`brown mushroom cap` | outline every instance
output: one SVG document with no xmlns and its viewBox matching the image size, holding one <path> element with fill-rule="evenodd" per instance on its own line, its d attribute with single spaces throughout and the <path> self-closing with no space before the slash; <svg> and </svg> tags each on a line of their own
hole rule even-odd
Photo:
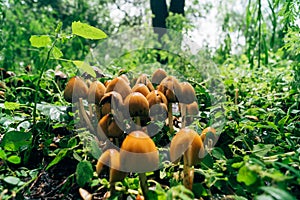
<svg viewBox="0 0 300 200">
<path fill-rule="evenodd" d="M 124 79 L 120 77 L 117 77 L 115 78 L 111 81 L 108 83 L 106 90 L 106 93 L 113 91 L 118 92 L 122 97 L 124 99 L 131 93 L 131 89 L 129 85 Z"/>
<path fill-rule="evenodd" d="M 124 132 L 118 125 L 118 124 L 115 120 L 112 114 L 107 114 L 99 120 L 97 128 L 97 135 L 99 139 L 104 141 L 105 140 L 108 138 L 119 138 Z"/>
<path fill-rule="evenodd" d="M 121 181 L 125 178 L 127 174 L 119 170 L 121 169 L 120 162 L 120 153 L 115 149 L 107 149 L 100 157 L 96 165 L 96 171 L 98 175 L 100 174 L 102 170 L 105 165 L 109 167 L 110 167 L 110 173 L 109 182 L 112 183 L 119 181 Z"/>
<path fill-rule="evenodd" d="M 154 88 L 151 82 L 147 77 L 147 74 L 141 74 L 138 79 L 137 78 L 136 84 L 143 84 L 147 86 L 149 90 L 149 91 L 153 91 L 154 89 Z"/>
<path fill-rule="evenodd" d="M 199 112 L 199 109 L 198 104 L 195 100 L 193 103 L 187 105 L 186 108 L 186 114 L 189 116 L 197 116 Z"/>
<path fill-rule="evenodd" d="M 104 85 L 101 82 L 97 81 L 93 81 L 88 90 L 88 102 L 90 103 L 94 103 L 98 104 L 102 98 L 104 94 L 106 89 Z"/>
<path fill-rule="evenodd" d="M 176 162 L 180 159 L 182 155 L 186 156 L 187 164 L 188 166 L 192 166 L 196 164 L 201 161 L 201 160 L 204 156 L 204 149 L 203 144 L 201 138 L 198 134 L 198 133 L 191 129 L 187 128 L 183 128 L 178 132 L 177 133 L 173 138 L 170 145 L 170 158 L 172 162 Z"/>
<path fill-rule="evenodd" d="M 141 173 L 145 172 L 152 171 L 158 168 L 159 160 L 159 155 L 155 145 L 151 138 L 145 133 L 141 131 L 133 131 L 127 136 L 126 137 L 122 144 L 120 152 L 122 170 L 128 172 L 136 172 Z"/>
<path fill-rule="evenodd" d="M 208 139 L 212 139 L 213 144 L 211 145 L 213 145 L 217 142 L 218 138 L 218 136 L 216 134 L 216 130 L 212 127 L 209 127 L 205 128 L 202 132 L 200 137 L 201 137 L 203 143 L 206 144 L 208 143 Z"/>
<path fill-rule="evenodd" d="M 179 99 L 178 98 L 179 102 L 187 104 L 193 103 L 196 99 L 196 97 L 194 89 L 190 83 L 186 82 L 182 82 L 180 83 L 181 89 L 181 95 Z"/>
<path fill-rule="evenodd" d="M 77 76 L 73 76 L 68 82 L 65 88 L 64 93 L 64 97 L 66 101 L 71 103 L 73 98 L 74 103 L 75 102 L 77 102 L 79 98 L 86 98 L 87 96 L 88 88 L 85 82 L 79 77 Z"/>
<path fill-rule="evenodd" d="M 157 69 L 152 75 L 152 83 L 158 85 L 159 85 L 164 78 L 167 77 L 167 73 L 161 68 Z"/>
<path fill-rule="evenodd" d="M 171 76 L 169 76 L 163 79 L 158 87 L 158 91 L 162 92 L 170 103 L 178 102 L 178 98 L 182 97 L 181 96 L 181 87 L 178 81 L 175 77 Z"/>
<path fill-rule="evenodd" d="M 145 96 L 146 97 L 150 92 L 147 86 L 143 84 L 140 83 L 135 85 L 134 86 L 131 91 L 134 92 L 139 92 Z"/>
<path fill-rule="evenodd" d="M 118 93 L 114 91 L 108 93 L 107 94 L 106 92 L 100 101 L 99 105 L 100 109 L 100 113 L 101 117 L 105 116 L 107 114 L 112 113 L 115 115 L 119 114 L 122 112 L 124 105 L 123 106 L 123 101 L 122 96 Z"/>
<path fill-rule="evenodd" d="M 129 110 L 129 113 L 131 117 L 147 117 L 149 114 L 149 104 L 145 96 L 138 92 L 134 92 L 127 96 L 124 102 L 124 107 Z"/>
<path fill-rule="evenodd" d="M 167 105 L 168 102 L 167 99 L 163 93 L 157 90 L 153 90 L 155 91 L 151 91 L 146 97 L 149 103 L 149 105 L 150 109 L 152 105 L 162 103 L 166 105 Z"/>
<path fill-rule="evenodd" d="M 126 74 L 123 74 L 119 76 L 119 77 L 123 79 L 128 83 L 126 84 L 130 85 L 130 82 Z"/>
</svg>

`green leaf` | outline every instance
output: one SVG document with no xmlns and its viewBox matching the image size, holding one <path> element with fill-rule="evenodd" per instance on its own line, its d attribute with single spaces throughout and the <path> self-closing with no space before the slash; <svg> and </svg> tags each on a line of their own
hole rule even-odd
<svg viewBox="0 0 300 200">
<path fill-rule="evenodd" d="M 11 102 L 4 102 L 4 108 L 10 110 L 15 110 L 20 108 L 20 104 L 19 103 Z"/>
<path fill-rule="evenodd" d="M 47 170 L 54 165 L 61 161 L 66 155 L 68 151 L 68 149 L 61 149 L 54 159 L 50 162 L 46 169 Z"/>
<path fill-rule="evenodd" d="M 5 150 L 12 151 L 18 151 L 21 147 L 25 147 L 29 145 L 30 145 L 32 136 L 31 133 L 27 132 L 12 131 L 5 133 L 5 134 L 2 141 L 1 146 L 3 146 Z"/>
<path fill-rule="evenodd" d="M 90 152 L 95 159 L 98 159 L 102 153 L 101 149 L 100 149 L 98 144 L 95 140 L 91 140 L 93 141 L 90 141 L 89 146 L 90 144 Z"/>
<path fill-rule="evenodd" d="M 14 164 L 20 164 L 21 162 L 21 158 L 20 157 L 16 155 L 11 155 L 13 156 L 8 157 L 7 161 L 8 161 Z"/>
<path fill-rule="evenodd" d="M 273 197 L 278 200 L 295 200 L 297 199 L 290 194 L 284 190 L 278 188 L 272 187 L 267 187 L 263 186 L 265 187 L 260 187 L 261 191 L 262 190 Z"/>
<path fill-rule="evenodd" d="M 17 177 L 12 176 L 8 176 L 4 178 L 4 181 L 9 184 L 13 185 L 17 185 L 20 181 L 21 180 Z"/>
<path fill-rule="evenodd" d="M 63 55 L 63 54 L 60 49 L 55 46 L 54 46 L 52 50 L 52 54 L 55 59 L 61 58 Z"/>
<path fill-rule="evenodd" d="M 96 78 L 96 74 L 93 68 L 88 64 L 82 61 L 73 61 L 73 65 L 74 64 L 79 68 L 83 70 L 85 72 L 89 74 L 93 77 Z"/>
<path fill-rule="evenodd" d="M 76 170 L 76 179 L 79 186 L 82 187 L 88 182 L 90 181 L 93 176 L 93 169 L 91 163 L 85 160 L 78 163 Z"/>
<path fill-rule="evenodd" d="M 264 194 L 258 196 L 254 199 L 257 200 L 274 200 L 272 197 L 272 196 Z"/>
<path fill-rule="evenodd" d="M 179 199 L 186 200 L 190 200 L 194 199 L 194 194 L 188 189 L 186 189 L 183 185 L 179 185 L 174 187 L 173 187 L 169 190 L 167 192 L 167 200 Z"/>
<path fill-rule="evenodd" d="M 256 144 L 258 145 L 254 145 L 253 149 L 253 153 L 257 156 L 262 157 L 266 155 L 273 147 L 275 145 L 271 144 Z"/>
<path fill-rule="evenodd" d="M 253 172 L 249 170 L 246 166 L 244 166 L 240 168 L 237 176 L 237 181 L 239 182 L 243 182 L 248 186 L 254 184 L 257 179 L 257 175 Z"/>
<path fill-rule="evenodd" d="M 49 36 L 45 35 L 37 36 L 38 35 L 34 35 L 30 37 L 30 41 L 32 46 L 35 47 L 39 48 L 42 47 L 50 46 L 51 44 L 51 38 Z"/>
<path fill-rule="evenodd" d="M 8 159 L 7 158 L 6 154 L 4 150 L 0 150 L 0 159 L 4 160 Z"/>
<path fill-rule="evenodd" d="M 80 36 L 87 39 L 102 39 L 107 37 L 107 36 L 103 31 L 99 29 L 84 23 L 78 22 L 73 22 L 72 25 L 72 33 L 76 35 Z"/>
</svg>

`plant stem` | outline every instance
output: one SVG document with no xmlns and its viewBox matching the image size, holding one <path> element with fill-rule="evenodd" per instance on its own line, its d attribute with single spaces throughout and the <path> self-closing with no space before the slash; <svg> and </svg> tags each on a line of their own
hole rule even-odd
<svg viewBox="0 0 300 200">
<path fill-rule="evenodd" d="M 145 199 L 145 200 L 149 200 L 148 195 L 147 197 L 148 191 L 147 178 L 145 173 L 139 173 L 140 187 L 141 185 L 142 192 Z"/>
<path fill-rule="evenodd" d="M 168 117 L 169 129 L 170 133 L 173 133 L 174 129 L 173 128 L 173 122 L 172 107 L 172 103 L 168 103 Z"/>
</svg>

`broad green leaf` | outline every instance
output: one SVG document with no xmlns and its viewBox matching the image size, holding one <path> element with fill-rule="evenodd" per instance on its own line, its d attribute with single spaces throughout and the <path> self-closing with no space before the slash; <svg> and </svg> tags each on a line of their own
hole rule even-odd
<svg viewBox="0 0 300 200">
<path fill-rule="evenodd" d="M 232 164 L 231 166 L 234 168 L 239 168 L 244 164 L 243 160 L 242 162 L 237 162 Z"/>
<path fill-rule="evenodd" d="M 73 65 L 74 64 L 79 68 L 83 70 L 85 72 L 89 74 L 93 77 L 95 78 L 96 76 L 96 74 L 93 68 L 88 64 L 82 61 L 73 61 Z"/>
<path fill-rule="evenodd" d="M 46 169 L 47 170 L 51 167 L 55 165 L 63 159 L 66 155 L 68 151 L 68 149 L 61 149 L 54 159 L 50 162 Z"/>
<path fill-rule="evenodd" d="M 257 179 L 257 175 L 253 172 L 249 170 L 246 166 L 244 166 L 240 168 L 237 176 L 237 181 L 239 182 L 243 182 L 248 186 L 254 183 Z"/>
<path fill-rule="evenodd" d="M 107 37 L 107 36 L 103 31 L 99 29 L 84 23 L 78 22 L 73 22 L 72 25 L 72 33 L 76 35 L 80 36 L 87 39 L 102 39 Z"/>
<path fill-rule="evenodd" d="M 0 150 L 0 159 L 5 160 L 6 160 L 7 156 L 6 158 L 6 154 L 4 150 Z"/>
<path fill-rule="evenodd" d="M 97 143 L 95 140 L 91 140 L 93 141 L 90 141 L 89 146 L 90 144 L 90 152 L 95 159 L 98 159 L 102 153 L 102 152 Z"/>
<path fill-rule="evenodd" d="M 281 188 L 269 187 L 260 187 L 261 191 L 262 190 L 273 197 L 278 200 L 295 200 L 297 199 L 290 194 L 284 190 L 280 189 Z"/>
<path fill-rule="evenodd" d="M 218 159 L 221 159 L 226 160 L 226 158 L 224 154 L 224 152 L 221 148 L 217 147 L 215 147 L 212 151 L 213 158 L 214 157 Z"/>
<path fill-rule="evenodd" d="M 13 131 L 5 133 L 5 134 L 2 140 L 1 145 L 2 146 L 3 146 L 5 150 L 12 151 L 17 151 L 22 147 L 30 145 L 32 136 L 31 133 L 27 132 L 26 132 Z"/>
<path fill-rule="evenodd" d="M 256 144 L 258 145 L 254 145 L 253 149 L 253 153 L 257 156 L 262 157 L 266 155 L 273 147 L 275 145 L 271 144 Z"/>
<path fill-rule="evenodd" d="M 257 200 L 274 200 L 272 197 L 272 196 L 264 194 L 258 196 L 254 199 Z"/>
<path fill-rule="evenodd" d="M 52 50 L 52 54 L 55 59 L 61 58 L 63 55 L 63 54 L 60 49 L 55 46 L 54 46 Z"/>
<path fill-rule="evenodd" d="M 8 176 L 4 178 L 4 181 L 9 184 L 13 185 L 17 185 L 20 181 L 21 180 L 17 177 L 12 176 Z"/>
<path fill-rule="evenodd" d="M 20 108 L 20 104 L 19 103 L 11 102 L 4 102 L 4 108 L 8 110 L 15 110 Z"/>
<path fill-rule="evenodd" d="M 16 155 L 13 155 L 9 157 L 8 156 L 7 161 L 9 161 L 11 163 L 16 164 L 20 164 L 21 162 L 21 158 L 20 157 Z"/>
<path fill-rule="evenodd" d="M 38 35 L 34 35 L 30 37 L 30 41 L 32 46 L 35 47 L 39 48 L 42 47 L 50 46 L 51 44 L 51 38 L 49 36 L 45 35 L 37 36 Z"/>
<path fill-rule="evenodd" d="M 91 163 L 87 161 L 82 161 L 78 163 L 76 170 L 76 179 L 79 186 L 82 187 L 88 182 L 90 181 L 93 176 L 93 169 Z"/>
</svg>

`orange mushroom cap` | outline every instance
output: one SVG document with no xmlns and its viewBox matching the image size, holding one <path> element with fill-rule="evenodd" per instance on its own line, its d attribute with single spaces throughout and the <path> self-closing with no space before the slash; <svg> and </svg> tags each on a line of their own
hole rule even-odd
<svg viewBox="0 0 300 200">
<path fill-rule="evenodd" d="M 124 132 L 118 125 L 112 114 L 107 114 L 100 120 L 99 120 L 97 128 L 97 135 L 100 140 L 106 140 L 107 136 L 109 138 L 119 138 Z"/>
<path fill-rule="evenodd" d="M 152 75 L 152 83 L 158 85 L 159 85 L 164 78 L 167 77 L 167 73 L 161 68 L 157 69 Z"/>
<path fill-rule="evenodd" d="M 147 86 L 143 84 L 139 83 L 140 84 L 137 84 L 133 87 L 131 91 L 134 92 L 139 92 L 145 96 L 146 97 L 150 92 Z"/>
<path fill-rule="evenodd" d="M 79 98 L 86 98 L 87 96 L 88 88 L 85 82 L 79 77 L 77 76 L 73 76 L 68 82 L 65 88 L 64 93 L 64 97 L 66 101 L 71 103 L 73 98 L 74 103 L 75 102 L 77 102 Z"/>
<path fill-rule="evenodd" d="M 127 96 L 124 102 L 124 107 L 129 109 L 129 113 L 131 117 L 147 117 L 149 114 L 149 104 L 145 96 L 138 92 L 134 92 Z"/>
<path fill-rule="evenodd" d="M 179 102 L 187 104 L 193 103 L 196 99 L 196 97 L 194 89 L 190 83 L 186 82 L 182 82 L 180 83 L 181 89 L 181 94 L 179 98 L 178 97 Z"/>
<path fill-rule="evenodd" d="M 171 76 L 169 76 L 163 79 L 158 87 L 158 91 L 162 92 L 170 103 L 178 102 L 178 98 L 182 97 L 181 96 L 181 87 L 178 81 L 175 77 Z"/>
<path fill-rule="evenodd" d="M 109 182 L 112 183 L 119 181 L 121 181 L 125 178 L 127 174 L 119 170 L 121 169 L 120 162 L 120 153 L 115 149 L 107 149 L 100 157 L 96 165 L 96 173 L 99 175 L 105 165 L 109 167 L 110 167 L 110 169 Z"/>
<path fill-rule="evenodd" d="M 141 173 L 155 170 L 158 168 L 159 160 L 159 155 L 155 145 L 152 139 L 145 133 L 141 131 L 133 131 L 125 138 L 120 149 L 120 153 L 122 170 L 124 170 L 127 172 L 136 172 Z"/>
<path fill-rule="evenodd" d="M 122 97 L 124 99 L 131 93 L 131 89 L 129 85 L 124 79 L 120 77 L 117 77 L 115 78 L 111 81 L 108 83 L 106 90 L 106 93 L 113 91 L 118 92 Z"/>
<path fill-rule="evenodd" d="M 186 156 L 187 164 L 188 166 L 192 166 L 196 164 L 201 161 L 201 160 L 204 156 L 204 149 L 203 144 L 201 138 L 198 134 L 198 133 L 191 129 L 187 128 L 183 128 L 175 135 L 171 141 L 170 148 L 170 158 L 172 162 L 176 162 L 180 159 L 182 155 Z"/>
<path fill-rule="evenodd" d="M 88 102 L 91 103 L 96 103 L 96 104 L 100 103 L 100 101 L 103 96 L 105 92 L 106 88 L 100 81 L 96 81 L 92 82 L 88 90 L 88 94 L 87 92 L 88 98 Z"/>
<path fill-rule="evenodd" d="M 139 83 L 146 85 L 148 87 L 149 91 L 153 91 L 154 89 L 154 88 L 150 80 L 148 79 L 147 74 L 141 74 L 138 79 L 137 78 L 136 84 L 141 84 Z"/>
<path fill-rule="evenodd" d="M 112 91 L 113 92 L 105 93 L 104 95 L 100 101 L 100 103 L 99 104 L 101 117 L 105 116 L 107 114 L 112 113 L 115 115 L 121 114 L 124 106 L 122 97 L 118 92 Z"/>
</svg>

